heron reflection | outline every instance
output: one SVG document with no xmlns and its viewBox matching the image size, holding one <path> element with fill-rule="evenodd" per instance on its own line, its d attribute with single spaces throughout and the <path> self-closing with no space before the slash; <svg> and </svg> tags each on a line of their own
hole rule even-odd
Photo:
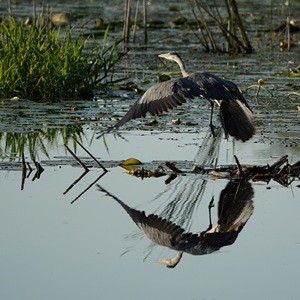
<svg viewBox="0 0 300 300">
<path fill-rule="evenodd" d="M 154 214 L 147 215 L 144 211 L 137 210 L 130 207 L 122 201 L 98 185 L 98 189 L 114 199 L 122 206 L 139 228 L 150 240 L 159 245 L 178 251 L 174 258 L 156 261 L 170 268 L 174 268 L 181 260 L 183 253 L 188 253 L 194 255 L 201 255 L 213 253 L 222 247 L 233 244 L 241 231 L 249 219 L 253 212 L 254 208 L 252 199 L 254 195 L 253 188 L 249 182 L 235 181 L 230 181 L 225 188 L 221 191 L 218 203 L 218 223 L 213 227 L 210 217 L 210 224 L 206 230 L 193 233 L 187 232 L 180 226 L 175 223 Z M 213 204 L 211 200 L 209 207 L 209 213 Z"/>
</svg>

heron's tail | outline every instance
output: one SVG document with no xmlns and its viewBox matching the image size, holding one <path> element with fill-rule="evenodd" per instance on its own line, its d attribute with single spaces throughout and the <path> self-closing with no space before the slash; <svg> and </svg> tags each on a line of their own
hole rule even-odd
<svg viewBox="0 0 300 300">
<path fill-rule="evenodd" d="M 251 109 L 247 107 L 244 103 L 239 100 L 229 100 L 227 101 L 222 101 L 220 107 L 220 112 L 221 118 L 225 131 L 230 135 L 234 137 L 238 140 L 242 140 L 244 142 L 250 139 L 254 135 L 255 131 L 255 120 L 254 115 L 251 110 Z"/>
</svg>

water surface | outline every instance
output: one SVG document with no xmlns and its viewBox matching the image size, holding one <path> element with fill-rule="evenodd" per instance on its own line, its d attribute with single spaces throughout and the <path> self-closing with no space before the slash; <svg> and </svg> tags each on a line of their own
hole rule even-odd
<svg viewBox="0 0 300 300">
<path fill-rule="evenodd" d="M 75 101 L 56 104 L 38 104 L 23 100 L 2 101 L 0 107 L 0 176 L 1 188 L 0 237 L 3 242 L 0 252 L 0 297 L 7 300 L 28 299 L 170 299 L 296 299 L 299 294 L 299 253 L 300 241 L 298 212 L 300 208 L 299 178 L 285 187 L 277 182 L 250 181 L 245 195 L 239 201 L 244 200 L 243 218 L 234 209 L 232 215 L 239 215 L 243 224 L 230 231 L 233 237 L 217 251 L 197 256 L 184 253 L 179 263 L 171 270 L 155 261 L 174 258 L 179 251 L 154 244 L 137 226 L 128 213 L 129 208 L 148 215 L 154 214 L 179 226 L 191 233 L 204 232 L 209 226 L 209 203 L 214 196 L 214 205 L 211 209 L 212 226 L 217 226 L 220 216 L 219 201 L 230 181 L 224 178 L 189 173 L 193 166 L 205 164 L 230 165 L 235 164 L 234 155 L 244 164 L 270 165 L 286 154 L 291 164 L 299 161 L 300 146 L 299 98 L 290 98 L 289 93 L 299 91 L 299 77 L 287 77 L 286 72 L 298 65 L 299 50 L 295 49 L 291 53 L 258 49 L 257 53 L 250 56 L 232 57 L 202 53 L 190 32 L 188 44 L 181 37 L 184 28 L 165 28 L 160 31 L 152 30 L 149 35 L 151 47 L 146 51 L 135 48 L 116 70 L 117 76 L 129 76 L 143 91 L 155 83 L 157 74 L 178 69 L 171 62 L 163 66 L 156 54 L 171 50 L 180 50 L 189 70 L 206 70 L 235 81 L 243 91 L 257 117 L 257 132 L 253 139 L 245 143 L 225 139 L 222 133 L 220 139 L 212 140 L 208 131 L 209 105 L 198 100 L 193 101 L 157 118 L 158 126 L 147 125 L 153 118 L 135 120 L 127 124 L 116 134 L 111 133 L 98 140 L 96 135 L 115 123 L 140 96 L 134 92 L 117 88 L 106 91 L 96 91 L 95 101 Z M 67 3 L 66 1 L 53 2 L 54 13 L 63 9 L 90 16 L 91 22 L 97 17 L 121 17 L 123 4 L 118 1 L 109 6 L 97 1 Z M 132 176 L 117 164 L 130 157 L 138 158 L 146 169 L 153 170 L 162 164 L 167 175 L 159 178 L 139 178 Z M 255 25 L 255 16 L 260 15 L 258 29 L 264 30 L 272 24 L 259 12 L 271 9 L 268 2 L 264 3 L 254 2 L 242 4 L 242 13 L 253 12 L 247 18 L 251 31 Z M 177 16 L 167 10 L 168 5 L 174 5 L 174 0 L 166 3 L 166 11 L 156 8 L 162 2 L 152 1 L 149 10 L 151 19 Z M 64 193 L 84 171 L 63 145 L 68 144 L 91 170 L 68 191 Z M 176 177 L 170 183 L 166 183 L 171 171 L 165 167 L 165 161 L 171 161 L 188 173 Z M 34 171 L 27 175 L 22 191 L 21 151 Z M 80 146 L 73 141 L 74 136 L 109 170 L 106 174 Z M 274 3 L 274 23 L 285 18 L 284 8 Z M 263 89 L 255 99 L 256 87 L 247 88 L 257 83 L 258 78 L 266 79 L 264 85 L 273 95 Z M 31 13 L 31 0 L 26 9 L 15 5 L 20 18 Z M 37 179 L 34 159 L 45 169 Z M 120 200 L 123 204 L 99 191 L 97 184 Z M 172 118 L 180 118 L 182 122 L 179 126 L 172 124 Z M 181 4 L 176 3 L 184 14 L 189 10 Z M 258 39 L 256 44 L 262 46 L 268 39 Z M 121 32 L 116 29 L 111 36 L 120 36 Z"/>
</svg>

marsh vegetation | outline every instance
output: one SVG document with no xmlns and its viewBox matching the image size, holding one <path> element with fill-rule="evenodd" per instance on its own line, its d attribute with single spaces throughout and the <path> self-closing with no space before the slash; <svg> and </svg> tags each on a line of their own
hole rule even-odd
<svg viewBox="0 0 300 300">
<path fill-rule="evenodd" d="M 123 53 L 116 49 L 121 40 L 113 42 L 111 46 L 105 46 L 109 27 L 104 33 L 102 42 L 104 46 L 99 45 L 91 38 L 86 37 L 82 34 L 78 34 L 71 29 L 62 29 L 58 27 L 54 27 L 49 21 L 42 25 L 34 22 L 26 26 L 22 23 L 18 22 L 11 16 L 7 23 L 0 24 L 0 76 L 1 80 L 0 95 L 0 99 L 9 99 L 15 97 L 23 99 L 27 99 L 38 102 L 55 102 L 77 98 L 83 98 L 92 99 L 94 90 L 114 83 L 112 78 L 114 65 L 123 57 Z"/>
</svg>

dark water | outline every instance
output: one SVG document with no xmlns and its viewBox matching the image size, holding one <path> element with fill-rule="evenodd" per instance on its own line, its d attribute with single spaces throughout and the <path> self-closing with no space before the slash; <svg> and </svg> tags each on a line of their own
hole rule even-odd
<svg viewBox="0 0 300 300">
<path fill-rule="evenodd" d="M 151 127 L 144 124 L 153 119 L 131 121 L 117 135 L 109 134 L 102 139 L 95 139 L 95 133 L 115 123 L 139 96 L 134 92 L 117 88 L 107 91 L 98 91 L 95 101 L 80 101 L 49 105 L 20 100 L 2 101 L 0 107 L 0 173 L 1 191 L 0 236 L 2 243 L 0 254 L 0 298 L 9 300 L 24 299 L 281 299 L 299 299 L 299 253 L 300 241 L 298 212 L 300 208 L 299 178 L 289 178 L 286 186 L 276 181 L 253 181 L 243 184 L 208 175 L 186 173 L 166 182 L 171 172 L 164 165 L 166 161 L 174 161 L 181 170 L 189 171 L 196 165 L 208 164 L 227 165 L 235 164 L 234 155 L 244 164 L 270 165 L 286 154 L 291 164 L 299 161 L 300 140 L 299 98 L 288 96 L 292 92 L 299 92 L 299 77 L 289 77 L 285 74 L 299 65 L 299 44 L 290 52 L 280 52 L 275 40 L 273 50 L 263 48 L 267 39 L 256 39 L 257 52 L 250 56 L 231 57 L 203 53 L 190 32 L 186 43 L 181 37 L 182 28 L 149 31 L 151 47 L 145 52 L 136 47 L 116 70 L 117 76 L 128 76 L 144 90 L 156 82 L 156 74 L 178 69 L 172 63 L 162 64 L 156 54 L 175 49 L 181 52 L 189 70 L 205 70 L 234 81 L 239 85 L 256 115 L 257 133 L 253 139 L 245 143 L 220 138 L 213 140 L 208 132 L 209 106 L 196 100 L 157 118 L 158 125 Z M 90 18 L 91 24 L 96 17 L 122 19 L 122 6 L 119 1 L 111 1 L 109 5 L 101 1 L 52 2 L 54 12 L 69 10 Z M 250 29 L 264 29 L 285 18 L 286 9 L 279 2 L 273 2 L 274 19 L 264 17 L 271 9 L 270 2 L 242 3 L 241 9 L 247 18 Z M 132 176 L 117 164 L 131 156 L 144 162 L 143 168 L 152 170 L 162 164 L 168 175 L 158 178 L 140 178 Z M 161 225 L 169 222 L 169 229 L 179 225 L 187 233 L 200 233 L 190 237 L 184 236 L 186 246 L 179 246 L 174 240 L 166 246 L 162 240 L 163 234 L 154 229 L 159 227 L 151 214 L 159 216 Z M 165 11 L 159 1 L 150 1 L 149 6 L 150 18 L 167 19 L 179 14 L 166 9 L 172 5 L 180 6 L 180 13 L 188 14 L 187 5 L 171 1 L 164 3 Z M 72 187 L 84 171 L 65 149 L 65 142 L 90 167 L 90 171 Z M 73 140 L 74 135 L 109 170 L 106 174 Z M 20 155 L 22 151 L 33 172 L 28 169 L 22 190 L 22 176 Z M 167 268 L 155 261 L 177 257 L 183 255 L 174 269 Z M 257 83 L 260 78 L 265 79 L 264 89 L 255 100 L 257 87 L 246 88 Z M 31 10 L 29 0 L 27 8 L 16 5 L 15 9 L 19 16 L 28 15 Z M 147 236 L 138 228 L 137 224 L 145 224 L 156 234 Z M 33 158 L 45 169 L 37 179 Z M 213 196 L 215 205 L 211 209 L 211 227 L 208 207 Z M 181 118 L 182 125 L 172 125 L 172 118 Z M 120 30 L 116 29 L 111 36 L 120 36 Z M 299 2 L 291 2 L 291 7 L 298 8 Z M 185 122 L 191 122 L 196 124 L 189 127 Z M 107 192 L 99 191 L 97 184 Z"/>
</svg>

